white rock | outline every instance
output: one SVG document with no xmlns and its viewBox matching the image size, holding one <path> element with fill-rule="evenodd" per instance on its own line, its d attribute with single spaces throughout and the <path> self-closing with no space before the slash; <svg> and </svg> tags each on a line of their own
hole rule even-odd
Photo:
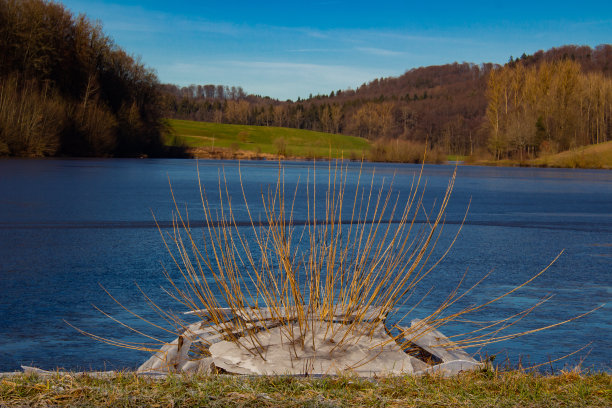
<svg viewBox="0 0 612 408">
<path fill-rule="evenodd" d="M 460 348 L 452 349 L 457 346 L 449 339 L 439 331 L 417 319 L 412 320 L 410 329 L 405 330 L 405 338 L 441 360 L 443 363 L 458 360 L 469 361 L 473 363 L 478 363 L 475 359 Z"/>
<path fill-rule="evenodd" d="M 471 361 L 459 360 L 454 360 L 456 361 L 451 361 L 432 366 L 422 371 L 415 373 L 416 375 L 433 374 L 441 375 L 447 377 L 453 376 L 457 375 L 462 372 L 473 371 L 482 368 L 483 364 Z"/>
<path fill-rule="evenodd" d="M 333 374 L 350 373 L 360 376 L 369 376 L 391 374 L 410 374 L 414 372 L 412 362 L 414 358 L 404 353 L 386 332 L 382 324 L 378 324 L 371 329 L 370 325 L 363 324 L 347 334 L 348 325 L 314 321 L 304 336 L 300 335 L 300 328 L 297 323 L 281 326 L 258 333 L 251 338 L 245 337 L 240 340 L 247 347 L 239 347 L 235 342 L 223 341 L 213 345 L 209 348 L 215 365 L 229 372 L 240 374 L 273 375 Z M 339 347 L 338 344 L 346 334 L 346 339 Z"/>
</svg>

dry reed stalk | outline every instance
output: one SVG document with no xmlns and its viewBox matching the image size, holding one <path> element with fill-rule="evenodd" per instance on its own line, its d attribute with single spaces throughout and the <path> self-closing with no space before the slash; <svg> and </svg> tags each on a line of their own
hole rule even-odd
<svg viewBox="0 0 612 408">
<path fill-rule="evenodd" d="M 164 310 L 143 293 L 150 306 L 174 330 L 164 330 L 195 339 L 205 332 L 216 334 L 265 361 L 264 346 L 257 334 L 277 327 L 292 350 L 290 358 L 297 357 L 309 333 L 313 334 L 311 348 L 316 351 L 314 331 L 325 326 L 324 340 L 336 343 L 330 353 L 369 337 L 384 320 L 401 306 L 406 307 L 417 287 L 446 256 L 457 239 L 461 226 L 439 258 L 431 260 L 443 230 L 444 216 L 457 175 L 454 171 L 441 202 L 428 211 L 424 206 L 423 167 L 413 178 L 407 200 L 400 202 L 400 194 L 393 191 L 393 182 L 375 189 L 375 174 L 363 187 L 361 167 L 353 197 L 345 197 L 348 169 L 342 161 L 328 162 L 327 185 L 322 201 L 316 187 L 316 168 L 314 164 L 306 179 L 307 215 L 305 224 L 298 233 L 294 219 L 294 208 L 299 185 L 288 195 L 285 190 L 284 170 L 279 162 L 277 183 L 261 194 L 263 218 L 256 221 L 251 211 L 240 173 L 243 208 L 248 216 L 248 235 L 235 218 L 234 207 L 225 174 L 220 173 L 217 196 L 217 209 L 213 211 L 198 171 L 199 190 L 205 224 L 201 231 L 190 226 L 187 209 L 181 211 L 170 185 L 174 209 L 172 231 L 165 234 L 158 225 L 160 234 L 178 272 L 178 280 L 164 269 L 164 275 L 170 285 L 169 295 L 203 322 L 196 331 L 182 317 Z M 510 295 L 533 281 L 550 267 L 557 257 L 546 268 L 512 289 L 483 303 L 452 311 L 453 306 L 477 287 L 488 275 L 464 291 L 460 291 L 463 278 L 434 311 L 409 328 L 395 325 L 396 334 L 383 343 L 371 344 L 371 350 L 396 341 L 410 353 L 414 341 L 431 331 L 454 321 L 467 321 L 466 317 Z M 545 298 L 530 307 L 509 317 L 479 324 L 476 329 L 453 336 L 451 343 L 438 345 L 449 349 L 479 347 L 547 329 L 580 318 L 590 312 L 542 328 L 509 334 L 502 334 L 549 298 Z M 148 343 L 130 343 L 107 339 L 78 330 L 83 333 L 117 346 L 151 351 L 155 349 Z M 207 355 L 209 343 L 204 335 L 199 353 Z M 399 323 L 422 302 L 423 297 L 402 316 L 397 316 Z M 133 331 L 165 346 L 167 343 L 132 328 Z M 197 233 L 203 233 L 203 248 L 197 242 Z M 156 327 L 161 327 L 130 311 L 136 317 Z M 426 221 L 419 227 L 416 220 L 420 214 Z M 350 218 L 343 219 L 343 211 L 350 211 Z M 124 310 L 130 310 L 113 298 Z M 303 242 L 307 250 L 300 250 Z"/>
</svg>

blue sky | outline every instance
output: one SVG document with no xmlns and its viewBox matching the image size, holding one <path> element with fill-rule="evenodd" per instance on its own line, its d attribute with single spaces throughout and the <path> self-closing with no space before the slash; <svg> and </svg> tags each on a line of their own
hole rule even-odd
<svg viewBox="0 0 612 408">
<path fill-rule="evenodd" d="M 317 1 L 305 2 L 279 1 L 197 1 L 193 2 L 146 0 L 64 0 L 63 4 L 75 14 L 82 13 L 102 22 L 105 32 L 127 51 L 141 58 L 146 65 L 155 69 L 161 82 L 182 85 L 211 83 L 243 87 L 246 92 L 284 99 L 295 99 L 318 93 L 327 94 L 333 90 L 354 88 L 375 78 L 400 75 L 411 68 L 457 62 L 506 62 L 509 57 L 566 44 L 595 45 L 612 42 L 612 6 L 604 2 L 561 2 L 513 1 L 507 2 L 409 1 Z"/>
</svg>

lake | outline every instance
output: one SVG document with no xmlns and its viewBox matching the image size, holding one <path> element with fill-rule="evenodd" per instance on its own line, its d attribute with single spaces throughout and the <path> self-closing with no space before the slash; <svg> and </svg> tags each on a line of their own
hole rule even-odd
<svg viewBox="0 0 612 408">
<path fill-rule="evenodd" d="M 180 208 L 188 207 L 195 229 L 202 225 L 201 209 L 195 161 L 163 159 L 56 159 L 48 160 L 1 160 L 0 168 L 0 371 L 18 370 L 21 364 L 47 369 L 62 368 L 74 370 L 135 368 L 147 358 L 147 353 L 117 348 L 83 336 L 65 322 L 99 335 L 135 342 L 139 338 L 97 311 L 92 304 L 146 331 L 147 327 L 113 302 L 101 286 L 132 310 L 150 319 L 154 316 L 135 284 L 159 301 L 160 305 L 179 312 L 183 310 L 159 289 L 165 284 L 162 265 L 173 266 L 153 220 L 153 213 L 164 231 L 169 232 L 173 209 L 169 180 Z M 590 310 L 610 300 L 612 289 L 612 171 L 596 170 L 505 168 L 461 166 L 447 210 L 444 228 L 435 255 L 441 255 L 456 234 L 469 206 L 467 216 L 454 247 L 421 286 L 432 293 L 408 318 L 423 316 L 454 288 L 467 270 L 465 288 L 491 271 L 491 275 L 465 299 L 466 304 L 480 303 L 501 294 L 545 268 L 561 251 L 565 252 L 543 275 L 502 302 L 482 311 L 474 320 L 500 319 L 530 306 L 547 295 L 555 296 L 508 330 L 513 333 L 557 323 Z M 468 351 L 482 355 L 496 355 L 496 362 L 527 365 L 545 363 L 586 346 L 582 351 L 562 361 L 543 366 L 546 370 L 582 363 L 584 367 L 610 371 L 612 356 L 612 320 L 607 306 L 583 318 L 549 330 Z M 221 174 L 227 181 L 238 221 L 248 220 L 242 201 L 237 161 L 199 161 L 201 182 L 208 188 L 211 209 L 219 209 L 216 191 Z M 361 172 L 361 184 L 378 186 L 393 184 L 393 190 L 404 200 L 421 166 L 365 163 Z M 262 213 L 261 194 L 276 182 L 279 170 L 278 162 L 244 162 L 240 164 L 243 183 L 253 214 Z M 313 178 L 312 163 L 284 162 L 285 189 L 290 197 L 298 190 L 294 206 L 295 222 L 306 220 L 306 181 Z M 439 205 L 455 166 L 429 165 L 424 166 L 425 193 L 423 205 L 427 210 Z M 320 199 L 327 184 L 327 163 L 316 163 L 316 186 Z M 359 176 L 360 163 L 347 163 L 347 191 L 353 191 Z M 446 334 L 459 333 L 467 323 L 457 322 L 440 329 Z M 169 341 L 176 336 L 157 332 L 158 337 Z"/>
</svg>

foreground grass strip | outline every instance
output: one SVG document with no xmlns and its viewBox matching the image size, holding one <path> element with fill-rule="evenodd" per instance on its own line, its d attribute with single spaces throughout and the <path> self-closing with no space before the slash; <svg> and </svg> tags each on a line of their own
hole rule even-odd
<svg viewBox="0 0 612 408">
<path fill-rule="evenodd" d="M 165 407 L 195 405 L 201 406 L 288 407 L 314 406 L 345 407 L 357 406 L 394 407 L 450 406 L 457 407 L 556 407 L 612 407 L 612 378 L 608 373 L 586 374 L 564 372 L 550 377 L 514 371 L 502 373 L 488 372 L 468 373 L 453 378 L 427 377 L 392 377 L 369 380 L 345 377 L 310 378 L 296 377 L 186 376 L 170 376 L 161 380 L 139 377 L 131 373 L 120 373 L 111 378 L 103 379 L 82 375 L 76 376 L 59 374 L 48 377 L 21 374 L 0 379 L 0 406 L 140 406 Z"/>
</svg>

